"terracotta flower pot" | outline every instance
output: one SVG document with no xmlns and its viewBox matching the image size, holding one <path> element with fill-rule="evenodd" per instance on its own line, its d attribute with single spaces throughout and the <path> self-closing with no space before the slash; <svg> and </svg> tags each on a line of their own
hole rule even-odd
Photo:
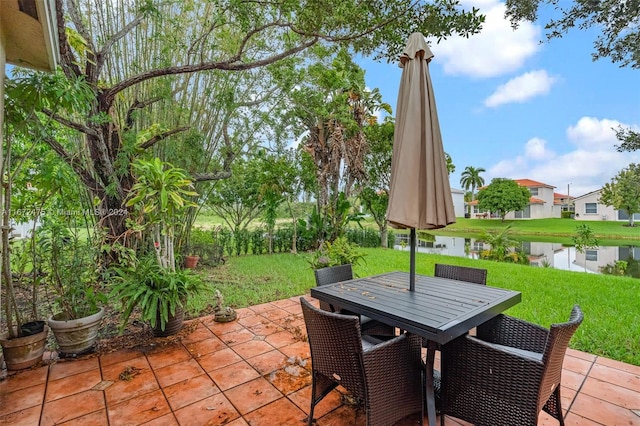
<svg viewBox="0 0 640 426">
<path fill-rule="evenodd" d="M 176 333 L 181 330 L 183 325 L 184 311 L 182 307 L 176 307 L 175 315 L 170 314 L 167 321 L 165 325 L 165 329 L 163 331 L 161 327 L 160 313 L 158 312 L 156 319 L 156 327 L 152 327 L 152 332 L 155 337 L 164 337 L 172 335 Z"/>
<path fill-rule="evenodd" d="M 200 258 L 199 259 L 199 256 L 192 255 L 194 256 L 186 256 L 185 259 L 185 267 L 188 268 L 192 269 L 196 267 Z"/>
<path fill-rule="evenodd" d="M 101 308 L 98 312 L 87 317 L 75 319 L 68 319 L 67 315 L 62 313 L 49 317 L 48 323 L 53 332 L 61 352 L 65 354 L 79 354 L 87 352 L 91 350 L 97 338 L 98 333 L 101 321 L 104 314 L 104 308 Z"/>
<path fill-rule="evenodd" d="M 45 325 L 43 331 L 33 335 L 11 339 L 8 339 L 8 334 L 3 335 L 0 339 L 0 344 L 2 347 L 7 369 L 8 370 L 17 370 L 29 368 L 42 360 L 48 332 L 50 330 Z"/>
</svg>

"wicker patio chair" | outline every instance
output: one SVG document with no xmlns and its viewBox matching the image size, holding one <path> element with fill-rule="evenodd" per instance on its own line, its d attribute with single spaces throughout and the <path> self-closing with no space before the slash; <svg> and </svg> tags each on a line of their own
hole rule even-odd
<svg viewBox="0 0 640 426">
<path fill-rule="evenodd" d="M 474 283 L 479 284 L 486 285 L 487 270 L 485 269 L 467 267 L 444 264 L 435 264 L 435 276 L 445 278 Z"/>
<path fill-rule="evenodd" d="M 332 313 L 315 308 L 306 299 L 300 298 L 311 352 L 312 370 L 312 394 L 308 422 L 309 426 L 313 424 L 314 407 L 332 390 L 340 384 L 363 403 L 367 418 L 367 425 L 392 425 L 408 415 L 422 412 L 421 347 L 419 337 L 409 334 L 403 334 L 379 344 L 372 344 L 367 337 L 361 335 L 359 318 L 355 316 Z"/>
<path fill-rule="evenodd" d="M 465 335 L 443 346 L 442 371 L 442 412 L 480 426 L 533 426 L 537 425 L 540 410 L 544 410 L 564 425 L 560 391 L 562 364 L 570 339 L 583 320 L 583 314 L 578 305 L 573 308 L 568 322 L 553 325 L 548 329 L 502 314 L 487 322 L 484 327 L 478 329 L 478 337 Z"/>
<path fill-rule="evenodd" d="M 333 266 L 314 270 L 316 283 L 316 287 L 353 279 L 352 264 L 345 264 L 343 265 Z M 388 336 L 396 336 L 396 329 L 386 324 L 376 321 L 365 316 L 361 316 L 360 320 L 362 333 L 367 335 Z M 351 315 L 357 315 L 348 311 L 344 311 L 340 306 L 333 306 L 326 302 L 320 300 L 320 308 L 326 311 Z"/>
</svg>

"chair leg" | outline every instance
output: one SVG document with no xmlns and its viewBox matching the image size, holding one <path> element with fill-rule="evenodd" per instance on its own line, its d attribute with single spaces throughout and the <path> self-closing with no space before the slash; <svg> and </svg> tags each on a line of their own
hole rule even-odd
<svg viewBox="0 0 640 426">
<path fill-rule="evenodd" d="M 313 417 L 315 406 L 318 403 L 334 389 L 337 387 L 337 383 L 334 382 L 326 378 L 326 377 L 315 372 L 313 372 L 312 377 L 312 389 L 311 402 L 309 414 L 307 422 L 308 426 L 312 426 L 313 421 Z M 322 390 L 317 390 L 322 386 Z"/>
</svg>

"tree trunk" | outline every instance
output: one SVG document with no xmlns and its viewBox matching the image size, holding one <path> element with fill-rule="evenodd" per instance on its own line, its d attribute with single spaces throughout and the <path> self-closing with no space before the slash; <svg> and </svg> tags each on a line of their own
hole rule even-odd
<svg viewBox="0 0 640 426">
<path fill-rule="evenodd" d="M 386 222 L 384 225 L 380 227 L 381 245 L 382 248 L 388 248 L 388 228 Z"/>
</svg>

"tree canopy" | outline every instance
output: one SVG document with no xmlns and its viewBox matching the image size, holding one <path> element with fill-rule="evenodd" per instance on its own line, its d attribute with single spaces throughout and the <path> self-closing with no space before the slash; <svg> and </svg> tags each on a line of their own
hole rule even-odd
<svg viewBox="0 0 640 426">
<path fill-rule="evenodd" d="M 625 211 L 629 216 L 629 226 L 634 226 L 634 221 L 633 217 L 634 213 L 640 212 L 640 164 L 636 164 L 632 163 L 626 168 L 622 170 L 608 183 L 603 186 L 600 196 L 600 202 L 608 206 L 614 207 L 615 209 Z"/>
<path fill-rule="evenodd" d="M 530 192 L 526 187 L 521 186 L 512 179 L 502 178 L 493 178 L 490 185 L 478 192 L 479 207 L 481 211 L 489 211 L 497 213 L 504 222 L 507 212 L 523 210 L 529 204 Z"/>
</svg>

